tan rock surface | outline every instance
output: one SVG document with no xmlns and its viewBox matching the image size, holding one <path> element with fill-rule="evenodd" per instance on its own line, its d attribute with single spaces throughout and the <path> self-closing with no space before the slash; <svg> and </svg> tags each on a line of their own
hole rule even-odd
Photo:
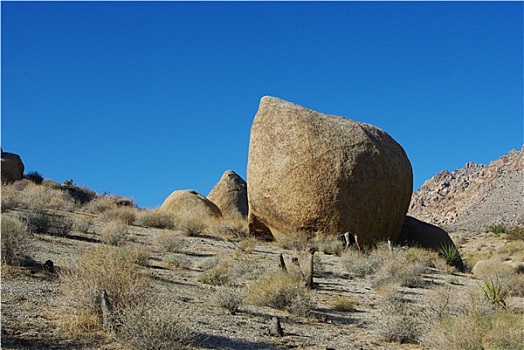
<svg viewBox="0 0 524 350">
<path fill-rule="evenodd" d="M 371 125 L 357 122 L 342 117 L 327 115 L 272 97 L 263 97 L 251 129 L 247 174 L 250 230 L 260 235 L 272 235 L 276 237 L 298 233 L 335 235 L 348 230 L 358 235 L 362 244 L 386 238 L 394 240 L 398 238 L 410 200 L 412 189 L 412 171 L 410 163 L 402 147 L 385 132 Z"/>
<path fill-rule="evenodd" d="M 160 212 L 164 212 L 172 214 L 176 216 L 193 217 L 220 217 L 222 216 L 219 208 L 205 197 L 193 190 L 177 190 L 172 193 L 163 203 L 159 209 Z"/>
<path fill-rule="evenodd" d="M 246 217 L 248 213 L 247 194 L 247 183 L 238 174 L 231 170 L 227 170 L 222 176 L 218 183 L 213 188 L 208 195 L 207 198 L 219 208 L 223 216 L 229 218 L 239 218 Z"/>
</svg>

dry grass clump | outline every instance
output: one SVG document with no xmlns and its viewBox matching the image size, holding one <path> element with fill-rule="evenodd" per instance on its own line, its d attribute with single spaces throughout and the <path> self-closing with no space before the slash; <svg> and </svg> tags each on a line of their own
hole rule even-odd
<svg viewBox="0 0 524 350">
<path fill-rule="evenodd" d="M 4 212 L 15 208 L 18 206 L 18 202 L 19 200 L 17 196 L 17 192 L 13 184 L 2 184 L 1 187 L 1 194 L 0 198 L 1 202 L 1 211 Z"/>
<path fill-rule="evenodd" d="M 356 310 L 356 306 L 358 306 L 358 302 L 355 301 L 353 297 L 347 296 L 337 296 L 332 303 L 332 308 L 337 311 L 344 312 L 351 312 Z"/>
<path fill-rule="evenodd" d="M 16 218 L 13 218 L 2 214 L 1 221 L 1 262 L 10 265 L 20 265 L 25 261 L 29 246 L 29 233 L 26 225 Z"/>
<path fill-rule="evenodd" d="M 106 292 L 110 301 L 115 314 L 136 307 L 141 304 L 150 292 L 149 280 L 141 274 L 137 262 L 138 258 L 135 250 L 124 247 L 116 247 L 103 245 L 91 248 L 81 255 L 73 266 L 61 270 L 60 277 L 62 288 L 64 305 L 63 314 L 64 325 L 67 330 L 74 333 L 99 329 L 102 321 L 101 300 L 102 292 Z M 98 328 L 93 324 L 96 319 Z"/>
<path fill-rule="evenodd" d="M 341 256 L 344 251 L 344 246 L 343 242 L 339 241 L 336 236 L 318 236 L 313 240 L 313 244 L 316 248 L 319 251 L 329 255 L 334 255 Z"/>
<path fill-rule="evenodd" d="M 105 224 L 100 234 L 103 242 L 110 245 L 117 246 L 121 246 L 125 244 L 128 239 L 129 235 L 129 231 L 128 224 L 124 221 L 119 220 L 115 220 Z"/>
<path fill-rule="evenodd" d="M 187 240 L 183 237 L 182 237 L 180 232 L 172 231 L 166 231 L 168 230 L 162 232 L 155 235 L 155 242 L 161 247 L 164 252 L 180 253 L 184 252 L 188 244 Z"/>
<path fill-rule="evenodd" d="M 115 199 L 109 196 L 98 196 L 87 203 L 83 206 L 83 210 L 93 214 L 99 214 L 109 210 L 115 209 L 118 207 Z"/>
<path fill-rule="evenodd" d="M 17 207 L 27 209 L 33 212 L 44 212 L 50 209 L 70 211 L 76 209 L 76 205 L 72 199 L 65 193 L 62 190 L 35 184 L 31 182 L 21 190 L 17 192 L 18 200 Z"/>
<path fill-rule="evenodd" d="M 216 285 L 225 285 L 231 282 L 231 274 L 232 266 L 229 261 L 219 261 L 217 264 L 207 269 L 198 275 L 197 281 L 205 284 Z"/>
<path fill-rule="evenodd" d="M 157 228 L 162 229 L 169 229 L 171 230 L 175 228 L 175 224 L 174 219 L 172 215 L 155 210 L 151 211 L 147 210 L 142 210 L 137 213 L 136 224 L 140 226 L 147 227 Z"/>
<path fill-rule="evenodd" d="M 30 212 L 26 214 L 22 217 L 22 220 L 27 223 L 28 228 L 31 232 L 35 233 L 48 234 L 63 237 L 67 236 L 72 230 L 74 225 L 73 220 L 68 217 L 43 211 L 37 211 L 35 212 Z"/>
<path fill-rule="evenodd" d="M 380 254 L 372 254 L 369 252 L 365 252 L 353 249 L 350 249 L 345 251 L 342 255 L 342 260 L 344 266 L 348 272 L 352 277 L 362 278 L 366 276 L 374 274 L 379 268 L 383 262 L 384 256 Z"/>
<path fill-rule="evenodd" d="M 238 287 L 221 287 L 214 295 L 214 299 L 217 304 L 221 307 L 229 311 L 230 314 L 235 315 L 238 311 L 243 302 L 245 297 L 244 293 L 245 294 L 243 289 Z"/>
<path fill-rule="evenodd" d="M 101 222 L 122 221 L 129 225 L 133 224 L 137 218 L 136 209 L 131 207 L 116 207 L 105 211 L 98 216 L 98 218 Z"/>
<path fill-rule="evenodd" d="M 245 239 L 250 238 L 249 233 L 247 220 L 244 218 L 219 218 L 211 220 L 208 226 L 210 231 L 226 240 Z"/>
<path fill-rule="evenodd" d="M 307 248 L 311 246 L 310 238 L 307 234 L 296 232 L 298 233 L 287 235 L 279 235 L 277 239 L 278 245 L 283 249 L 288 250 L 303 251 L 307 249 Z"/>
<path fill-rule="evenodd" d="M 258 280 L 251 284 L 247 291 L 246 302 L 260 306 L 267 306 L 283 310 L 287 310 L 291 313 L 303 316 L 309 315 L 314 307 L 314 303 L 309 292 L 305 287 L 301 276 L 296 272 L 290 271 L 290 273 L 280 270 L 269 270 L 260 276 Z"/>
<path fill-rule="evenodd" d="M 117 330 L 116 335 L 116 339 L 135 350 L 152 350 L 191 349 L 193 344 L 198 340 L 198 336 L 186 325 L 186 315 L 180 312 L 180 307 L 164 301 L 157 300 L 137 308 L 127 309 L 121 313 L 120 320 L 121 325 Z"/>
<path fill-rule="evenodd" d="M 174 218 L 174 223 L 175 229 L 181 232 L 185 236 L 190 237 L 194 237 L 199 235 L 205 232 L 208 227 L 209 221 L 210 219 L 198 217 L 194 217 L 180 218 Z"/>
</svg>

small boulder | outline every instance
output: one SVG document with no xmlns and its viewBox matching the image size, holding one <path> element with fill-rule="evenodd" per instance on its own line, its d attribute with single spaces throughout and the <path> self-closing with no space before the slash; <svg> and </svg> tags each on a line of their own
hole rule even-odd
<svg viewBox="0 0 524 350">
<path fill-rule="evenodd" d="M 208 195 L 207 198 L 219 208 L 225 218 L 241 218 L 246 217 L 248 213 L 247 194 L 247 184 L 241 177 L 232 170 L 227 170 L 222 176 L 218 183 L 213 188 Z"/>
<path fill-rule="evenodd" d="M 192 190 L 178 190 L 173 192 L 170 196 L 169 195 L 158 210 L 161 212 L 172 214 L 175 216 L 188 218 L 193 217 L 221 217 L 222 215 L 220 210 L 217 206 L 202 195 Z"/>
<path fill-rule="evenodd" d="M 446 231 L 438 227 L 409 216 L 406 216 L 404 222 L 398 241 L 398 243 L 403 245 L 420 247 L 439 252 L 442 249 L 451 247 L 456 249 L 456 246 Z M 464 265 L 462 259 L 455 261 L 456 267 L 462 270 L 464 269 Z"/>
<path fill-rule="evenodd" d="M 24 165 L 19 155 L 12 153 L 5 152 L 1 151 L 1 181 L 5 184 L 14 182 L 22 179 L 24 172 Z"/>
<path fill-rule="evenodd" d="M 248 220 L 251 233 L 261 236 L 278 238 L 287 235 L 337 235 L 349 231 L 357 235 L 361 246 L 389 238 L 395 242 L 400 233 L 411 197 L 413 180 L 411 165 L 403 148 L 387 133 L 371 125 L 358 122 L 341 117 L 323 114 L 277 98 L 267 96 L 262 98 L 251 129 L 247 170 L 247 180 L 249 211 Z"/>
</svg>

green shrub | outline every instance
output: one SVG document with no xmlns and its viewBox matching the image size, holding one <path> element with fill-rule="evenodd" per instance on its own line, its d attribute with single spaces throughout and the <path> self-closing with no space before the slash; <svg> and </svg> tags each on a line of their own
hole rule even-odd
<svg viewBox="0 0 524 350">
<path fill-rule="evenodd" d="M 18 219 L 2 215 L 1 220 L 1 255 L 2 263 L 5 263 L 9 265 L 21 265 L 26 258 L 27 250 L 29 245 L 28 240 L 29 234 L 26 226 L 21 222 Z"/>
<path fill-rule="evenodd" d="M 505 308 L 506 306 L 506 300 L 509 294 L 509 290 L 501 284 L 498 277 L 494 280 L 490 277 L 483 279 L 481 286 L 483 292 L 488 301 L 492 304 L 501 306 Z"/>
<path fill-rule="evenodd" d="M 464 270 L 464 266 L 460 253 L 454 244 L 450 244 L 452 245 L 442 245 L 439 250 L 439 254 L 445 259 L 447 264 L 451 266 L 453 266 L 462 271 Z"/>
<path fill-rule="evenodd" d="M 507 231 L 507 229 L 504 224 L 493 224 L 488 227 L 487 231 L 490 232 L 497 234 L 506 233 Z"/>
<path fill-rule="evenodd" d="M 78 186 L 73 183 L 73 180 L 66 180 L 62 185 L 62 190 L 68 194 L 77 204 L 84 205 L 92 200 L 97 197 L 97 193 L 84 186 Z"/>
</svg>

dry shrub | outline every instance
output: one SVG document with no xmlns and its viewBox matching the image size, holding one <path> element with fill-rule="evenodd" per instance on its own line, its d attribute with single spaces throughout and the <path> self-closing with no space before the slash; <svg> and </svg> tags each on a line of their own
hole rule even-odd
<svg viewBox="0 0 524 350">
<path fill-rule="evenodd" d="M 65 210 L 65 211 L 74 210 L 76 207 L 75 203 L 61 190 L 45 186 L 37 185 L 31 182 L 23 190 L 19 192 L 20 199 L 19 203 L 21 208 L 25 208 L 33 212 L 44 212 L 50 209 Z"/>
<path fill-rule="evenodd" d="M 244 297 L 244 292 L 241 288 L 237 287 L 221 287 L 214 295 L 214 301 L 221 307 L 229 311 L 230 314 L 234 315 L 239 309 L 243 302 Z"/>
<path fill-rule="evenodd" d="M 354 299 L 353 297 L 347 296 L 337 296 L 332 303 L 332 308 L 337 311 L 344 312 L 350 312 L 355 311 L 358 304 Z"/>
<path fill-rule="evenodd" d="M 87 234 L 88 233 L 92 230 L 93 226 L 93 218 L 88 216 L 77 216 L 73 221 L 73 230 L 83 233 Z"/>
<path fill-rule="evenodd" d="M 28 213 L 22 218 L 27 224 L 29 230 L 34 233 L 38 233 L 47 234 L 63 237 L 67 236 L 72 231 L 73 227 L 73 220 L 67 217 L 43 211 L 37 211 Z"/>
<path fill-rule="evenodd" d="M 26 225 L 16 218 L 13 218 L 8 216 L 2 215 L 1 220 L 1 262 L 10 265 L 20 265 L 25 261 L 29 246 L 29 233 Z"/>
<path fill-rule="evenodd" d="M 198 275 L 197 280 L 202 283 L 206 284 L 215 285 L 224 285 L 228 284 L 231 280 L 230 276 L 232 267 L 230 261 L 221 261 L 216 265 L 204 271 Z"/>
<path fill-rule="evenodd" d="M 453 350 L 472 349 L 521 349 L 524 342 L 524 313 L 510 310 L 510 308 L 498 308 L 487 302 L 476 287 L 465 287 L 459 291 L 448 287 L 439 287 L 434 294 L 428 296 L 427 306 L 424 313 L 425 317 L 424 322 L 425 330 L 420 342 L 432 349 L 449 349 Z"/>
<path fill-rule="evenodd" d="M 137 213 L 136 224 L 140 226 L 147 227 L 157 228 L 162 229 L 174 229 L 174 220 L 172 215 L 154 210 L 155 211 L 142 210 Z"/>
<path fill-rule="evenodd" d="M 246 302 L 260 306 L 267 306 L 288 311 L 294 314 L 305 316 L 309 315 L 314 306 L 310 293 L 305 287 L 301 276 L 296 272 L 290 271 L 290 273 L 280 270 L 268 270 L 258 280 L 251 284 L 247 292 Z"/>
<path fill-rule="evenodd" d="M 277 242 L 279 246 L 283 249 L 288 250 L 303 251 L 311 246 L 310 238 L 307 234 L 297 232 L 297 233 L 286 235 L 278 235 Z"/>
<path fill-rule="evenodd" d="M 250 237 L 249 233 L 247 220 L 244 218 L 219 218 L 212 220 L 209 224 L 209 231 L 221 237 L 226 240 L 237 239 L 245 239 Z"/>
<path fill-rule="evenodd" d="M 184 252 L 188 244 L 187 240 L 183 237 L 182 237 L 180 232 L 170 231 L 164 231 L 155 235 L 155 240 L 157 244 L 161 247 L 164 252 L 168 252 L 179 253 Z"/>
<path fill-rule="evenodd" d="M 314 239 L 313 244 L 316 248 L 319 251 L 329 255 L 334 255 L 341 256 L 344 251 L 344 246 L 343 242 L 339 241 L 336 236 L 330 236 L 319 236 Z"/>
<path fill-rule="evenodd" d="M 252 237 L 251 237 L 243 239 L 237 245 L 241 253 L 249 254 L 253 252 L 258 242 L 256 238 Z"/>
<path fill-rule="evenodd" d="M 379 268 L 383 262 L 384 256 L 380 254 L 372 254 L 353 249 L 347 249 L 342 255 L 342 261 L 344 266 L 350 275 L 354 277 L 362 278 L 366 276 L 374 274 Z"/>
<path fill-rule="evenodd" d="M 100 196 L 93 199 L 84 205 L 83 208 L 87 212 L 95 214 L 99 214 L 109 210 L 115 209 L 117 208 L 117 204 L 113 198 L 109 196 Z"/>
<path fill-rule="evenodd" d="M 170 254 L 165 257 L 165 261 L 173 265 L 178 268 L 189 269 L 193 266 L 191 259 L 184 255 L 174 254 Z"/>
<path fill-rule="evenodd" d="M 19 202 L 20 200 L 13 184 L 2 184 L 1 187 L 1 197 L 0 195 L 1 203 L 1 211 L 4 212 L 15 208 L 19 206 Z"/>
<path fill-rule="evenodd" d="M 115 207 L 105 211 L 98 217 L 101 222 L 107 222 L 119 220 L 124 222 L 129 225 L 133 224 L 137 218 L 136 209 L 131 207 Z"/>
<path fill-rule="evenodd" d="M 193 349 L 192 345 L 197 341 L 197 335 L 190 330 L 186 323 L 187 315 L 182 314 L 179 306 L 163 301 L 158 300 L 140 307 L 131 309 L 127 309 L 122 312 L 120 318 L 121 325 L 116 332 L 116 339 L 135 350 L 150 350 Z"/>
<path fill-rule="evenodd" d="M 508 259 L 512 259 L 510 260 L 524 262 L 524 240 L 513 240 L 515 241 L 508 242 L 498 249 L 497 249 L 496 253 L 499 257 L 501 255 Z"/>
<path fill-rule="evenodd" d="M 189 217 L 183 218 L 179 217 L 174 219 L 174 224 L 175 228 L 179 231 L 185 236 L 190 237 L 194 237 L 199 235 L 205 232 L 212 218 L 196 217 Z"/>
<path fill-rule="evenodd" d="M 104 243 L 116 246 L 121 246 L 125 244 L 129 236 L 129 231 L 128 224 L 125 222 L 120 220 L 116 220 L 105 224 L 101 232 L 101 238 Z"/>
<path fill-rule="evenodd" d="M 100 326 L 102 317 L 101 306 L 101 292 L 106 292 L 116 314 L 141 304 L 150 292 L 149 280 L 141 274 L 136 262 L 138 259 L 134 250 L 126 247 L 117 247 L 101 245 L 91 248 L 78 258 L 74 265 L 60 271 L 64 305 L 63 311 L 65 319 L 76 319 L 78 323 L 75 329 L 79 332 L 92 330 L 92 319 L 96 318 Z"/>
</svg>

